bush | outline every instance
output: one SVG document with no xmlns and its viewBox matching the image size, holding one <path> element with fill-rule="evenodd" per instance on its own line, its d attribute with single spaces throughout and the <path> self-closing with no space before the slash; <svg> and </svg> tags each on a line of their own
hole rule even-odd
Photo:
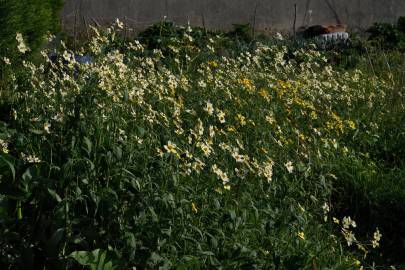
<svg viewBox="0 0 405 270">
<path fill-rule="evenodd" d="M 43 37 L 48 31 L 55 32 L 59 30 L 59 23 L 58 14 L 61 8 L 62 8 L 63 0 L 29 0 L 25 1 L 19 0 L 2 0 L 0 3 L 0 34 L 1 38 L 0 43 L 0 55 L 8 55 L 12 52 L 10 48 L 15 48 L 16 40 L 16 32 L 21 33 L 25 38 L 32 52 L 37 51 L 43 43 Z"/>
<path fill-rule="evenodd" d="M 395 48 L 404 49 L 405 47 L 405 17 L 400 17 L 397 22 L 397 24 L 383 23 L 376 23 L 371 27 L 367 31 L 370 35 L 369 39 L 374 42 L 378 45 L 384 48 L 391 49 Z"/>
</svg>

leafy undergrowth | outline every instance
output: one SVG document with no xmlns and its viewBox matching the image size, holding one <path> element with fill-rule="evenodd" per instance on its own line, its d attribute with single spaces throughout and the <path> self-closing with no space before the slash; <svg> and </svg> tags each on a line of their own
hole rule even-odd
<svg viewBox="0 0 405 270">
<path fill-rule="evenodd" d="M 387 167 L 375 163 L 386 153 L 382 128 L 391 123 L 386 111 L 395 83 L 359 70 L 344 71 L 335 70 L 315 47 L 290 51 L 286 46 L 258 43 L 231 56 L 223 52 L 224 37 L 217 35 L 206 37 L 198 33 L 198 43 L 191 28 L 178 31 L 175 37 L 165 40 L 164 51 L 143 46 L 137 41 L 121 43 L 110 28 L 109 35 L 97 34 L 82 51 L 93 56 L 93 64 L 76 64 L 71 50 L 62 47 L 59 58 L 54 63 L 48 59 L 37 65 L 15 59 L 22 67 L 17 76 L 10 75 L 4 89 L 12 99 L 0 121 L 0 264 L 4 270 L 19 267 L 35 269 L 76 269 L 84 266 L 93 269 L 173 269 L 357 269 L 373 267 L 373 263 L 388 264 L 380 255 L 385 234 L 394 232 L 389 226 L 398 221 L 403 197 L 403 169 L 398 168 L 387 171 Z M 368 207 L 385 213 L 387 217 L 360 212 Z M 367 205 L 354 206 L 350 198 L 373 202 Z M 399 161 L 404 153 L 398 150 L 393 158 Z M 386 207 L 400 211 L 390 215 Z M 367 198 L 356 199 L 357 194 L 367 194 Z"/>
</svg>

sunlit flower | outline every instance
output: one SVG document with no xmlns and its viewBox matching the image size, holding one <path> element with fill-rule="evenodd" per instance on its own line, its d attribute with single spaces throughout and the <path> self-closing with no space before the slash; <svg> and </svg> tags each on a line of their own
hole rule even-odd
<svg viewBox="0 0 405 270">
<path fill-rule="evenodd" d="M 344 217 L 342 222 L 343 228 L 348 229 L 349 229 L 351 225 L 353 228 L 357 227 L 356 222 L 353 220 L 352 220 L 350 216 L 348 217 Z"/>
<path fill-rule="evenodd" d="M 337 224 L 340 224 L 339 218 L 338 220 L 336 217 L 333 217 L 333 222 Z"/>
<path fill-rule="evenodd" d="M 6 65 L 10 65 L 11 63 L 9 58 L 5 57 L 3 57 L 3 60 Z"/>
<path fill-rule="evenodd" d="M 177 149 L 176 151 L 177 147 L 176 144 L 175 144 L 170 141 L 168 141 L 167 145 L 164 146 L 164 150 L 165 148 L 167 152 L 170 153 L 177 154 Z"/>
<path fill-rule="evenodd" d="M 217 116 L 220 122 L 221 123 L 225 123 L 225 113 L 223 111 L 219 110 L 217 110 Z"/>
<path fill-rule="evenodd" d="M 209 66 L 214 67 L 212 68 L 217 68 L 218 67 L 218 63 L 214 60 L 213 61 L 209 61 L 207 62 Z"/>
<path fill-rule="evenodd" d="M 124 23 L 122 22 L 117 18 L 115 22 L 117 27 L 120 29 L 123 29 L 124 27 Z"/>
<path fill-rule="evenodd" d="M 215 163 L 212 167 L 212 170 L 222 182 L 225 189 L 230 189 L 229 183 L 229 179 L 226 173 L 224 172 L 220 169 L 218 167 Z"/>
<path fill-rule="evenodd" d="M 297 234 L 300 239 L 305 240 L 305 233 L 303 232 L 298 232 Z"/>
<path fill-rule="evenodd" d="M 206 106 L 204 110 L 210 115 L 212 115 L 214 112 L 214 108 L 211 102 L 209 101 L 207 101 Z"/>
<path fill-rule="evenodd" d="M 289 161 L 284 164 L 284 165 L 289 173 L 292 173 L 294 169 L 294 168 L 291 161 Z"/>
<path fill-rule="evenodd" d="M 5 154 L 9 153 L 8 144 L 7 142 L 1 139 L 0 140 L 0 152 L 5 153 Z"/>
<path fill-rule="evenodd" d="M 245 126 L 246 124 L 246 117 L 245 117 L 241 114 L 236 114 L 238 115 L 234 118 L 240 123 L 241 126 Z"/>
<path fill-rule="evenodd" d="M 207 157 L 211 154 L 212 150 L 212 148 L 207 144 L 203 142 L 202 143 L 198 143 L 198 145 L 201 149 L 206 157 Z"/>
<path fill-rule="evenodd" d="M 44 128 L 45 132 L 49 134 L 50 132 L 50 130 L 51 124 L 47 122 L 45 123 L 44 124 Z"/>
<path fill-rule="evenodd" d="M 162 150 L 163 149 L 157 148 L 156 149 L 157 153 L 159 157 L 163 157 L 164 153 Z"/>
<path fill-rule="evenodd" d="M 191 207 L 193 212 L 197 213 L 198 211 L 198 209 L 196 203 L 192 202 Z"/>
<path fill-rule="evenodd" d="M 343 235 L 346 241 L 348 246 L 350 247 L 351 245 L 357 241 L 357 240 L 353 232 L 348 230 L 343 229 L 342 232 Z"/>
<path fill-rule="evenodd" d="M 18 43 L 17 47 L 19 51 L 20 52 L 24 54 L 25 53 L 29 51 L 30 50 L 25 43 L 23 37 L 21 33 L 17 33 L 16 35 L 16 39 Z"/>
</svg>

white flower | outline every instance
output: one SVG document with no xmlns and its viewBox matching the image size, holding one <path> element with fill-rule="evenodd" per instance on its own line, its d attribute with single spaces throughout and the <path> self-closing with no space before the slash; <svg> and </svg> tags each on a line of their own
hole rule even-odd
<svg viewBox="0 0 405 270">
<path fill-rule="evenodd" d="M 3 60 L 6 65 L 10 65 L 11 63 L 9 58 L 5 57 L 3 57 Z"/>
<path fill-rule="evenodd" d="M 23 153 L 21 153 L 21 156 L 23 160 L 29 163 L 40 163 L 41 161 L 37 156 L 33 155 L 28 155 L 28 156 Z"/>
<path fill-rule="evenodd" d="M 239 154 L 238 151 L 236 151 L 232 153 L 232 157 L 237 161 L 235 162 L 241 163 L 245 162 L 247 159 L 248 158 L 244 155 Z"/>
<path fill-rule="evenodd" d="M 284 164 L 284 165 L 289 173 L 292 173 L 294 169 L 294 168 L 291 161 L 289 161 Z"/>
<path fill-rule="evenodd" d="M 198 143 L 198 145 L 201 149 L 206 157 L 207 157 L 211 154 L 212 150 L 210 146 L 208 144 L 204 143 Z"/>
<path fill-rule="evenodd" d="M 124 27 L 124 23 L 122 22 L 117 18 L 116 21 L 116 26 L 121 29 L 125 28 Z"/>
<path fill-rule="evenodd" d="M 223 111 L 219 110 L 217 110 L 217 116 L 220 122 L 220 123 L 224 123 L 226 122 L 225 119 L 225 113 Z"/>
<path fill-rule="evenodd" d="M 349 217 L 344 217 L 342 222 L 344 230 L 345 229 L 349 229 L 351 225 L 353 228 L 357 227 L 357 225 L 355 221 L 351 219 L 350 215 Z"/>
<path fill-rule="evenodd" d="M 276 39 L 280 40 L 284 40 L 284 38 L 282 34 L 278 32 L 276 34 Z"/>
<path fill-rule="evenodd" d="M 322 207 L 323 210 L 325 214 L 329 213 L 330 209 L 330 208 L 327 202 L 326 201 Z"/>
<path fill-rule="evenodd" d="M 375 238 L 372 240 L 372 244 L 373 248 L 375 248 L 379 247 L 379 243 L 381 239 L 382 235 L 379 231 L 378 227 L 376 230 L 376 231 L 373 236 Z"/>
<path fill-rule="evenodd" d="M 214 112 L 214 108 L 211 102 L 209 101 L 207 101 L 206 106 L 204 110 L 210 115 L 212 115 Z"/>
<path fill-rule="evenodd" d="M 176 144 L 175 144 L 170 141 L 168 141 L 167 145 L 164 146 L 164 149 L 169 153 L 171 153 L 176 154 L 177 152 L 176 148 L 177 148 Z"/>
<path fill-rule="evenodd" d="M 25 53 L 29 51 L 30 50 L 26 45 L 24 42 L 24 41 L 23 37 L 21 33 L 17 33 L 16 35 L 16 39 L 18 43 L 17 47 L 20 52 L 24 54 Z"/>
<path fill-rule="evenodd" d="M 347 244 L 350 247 L 356 240 L 357 242 L 355 235 L 350 231 L 345 230 L 343 231 L 342 232 L 344 237 L 345 237 Z"/>
<path fill-rule="evenodd" d="M 262 172 L 264 176 L 270 184 L 271 180 L 272 182 L 273 171 L 273 167 L 274 163 L 270 158 L 269 161 L 265 162 L 263 165 Z"/>
<path fill-rule="evenodd" d="M 50 125 L 47 121 L 45 124 L 44 122 L 44 128 L 45 132 L 49 134 L 50 132 L 51 123 Z"/>
<path fill-rule="evenodd" d="M 216 174 L 219 179 L 221 179 L 225 189 L 230 189 L 230 186 L 228 185 L 229 181 L 227 174 L 220 169 L 218 167 L 215 163 L 212 167 L 213 172 Z"/>
<path fill-rule="evenodd" d="M 0 140 L 0 152 L 2 152 L 6 154 L 9 152 L 8 145 L 9 144 L 5 141 L 1 139 Z"/>
</svg>

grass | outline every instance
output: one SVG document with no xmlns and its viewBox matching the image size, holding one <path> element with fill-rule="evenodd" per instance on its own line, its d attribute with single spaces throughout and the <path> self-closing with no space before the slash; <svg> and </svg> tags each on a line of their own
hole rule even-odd
<svg viewBox="0 0 405 270">
<path fill-rule="evenodd" d="M 9 100 L 2 105 L 0 163 L 0 264 L 6 269 L 30 265 L 34 269 L 127 269 L 132 267 L 151 269 L 360 269 L 403 264 L 400 255 L 404 233 L 401 202 L 404 198 L 403 129 L 404 106 L 401 52 L 357 51 L 350 59 L 334 57 L 312 45 L 298 46 L 285 39 L 264 39 L 259 42 L 242 41 L 220 33 L 205 33 L 202 29 L 176 28 L 161 23 L 140 35 L 140 41 L 122 40 L 115 34 L 119 27 L 104 34 L 97 33 L 80 51 L 92 55 L 94 63 L 89 65 L 73 63 L 70 56 L 75 53 L 62 44 L 59 58 L 54 63 L 44 59 L 38 63 L 22 62 L 24 55 L 17 55 L 4 68 L 1 92 Z M 356 69 L 346 64 L 356 57 Z"/>
</svg>

